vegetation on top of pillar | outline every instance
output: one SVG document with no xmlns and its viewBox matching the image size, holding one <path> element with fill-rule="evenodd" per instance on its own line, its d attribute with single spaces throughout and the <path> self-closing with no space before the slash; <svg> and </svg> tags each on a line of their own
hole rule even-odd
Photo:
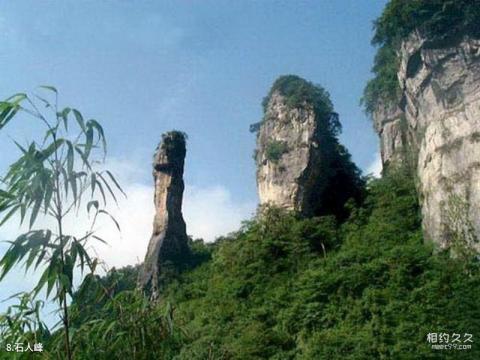
<svg viewBox="0 0 480 360">
<path fill-rule="evenodd" d="M 305 216 L 320 215 L 335 215 L 338 220 L 345 220 L 348 216 L 348 212 L 345 207 L 346 202 L 350 199 L 359 204 L 363 198 L 365 182 L 358 167 L 354 164 L 348 151 L 337 139 L 341 131 L 341 125 L 338 115 L 335 111 L 328 92 L 322 87 L 295 75 L 287 75 L 279 77 L 274 83 L 267 96 L 263 99 L 264 118 L 261 122 L 253 125 L 251 130 L 258 131 L 270 112 L 268 108 L 274 96 L 281 95 L 281 100 L 289 110 L 296 109 L 304 109 L 312 112 L 315 119 L 312 136 L 309 140 L 310 151 L 315 153 L 316 159 L 322 159 L 320 163 L 310 166 L 305 170 L 304 175 L 310 190 L 306 194 L 306 201 L 309 205 L 303 210 Z M 265 158 L 274 164 L 279 163 L 284 154 L 294 150 L 287 142 L 271 139 L 265 141 L 263 152 Z M 256 162 L 260 160 L 257 153 L 253 156 Z M 282 165 L 281 169 L 289 170 Z M 275 121 L 275 118 L 268 121 Z"/>
<path fill-rule="evenodd" d="M 184 132 L 176 130 L 173 130 L 162 134 L 162 140 L 157 148 L 156 154 L 159 148 L 164 151 L 170 163 L 183 163 L 186 153 L 186 142 L 189 136 Z"/>
<path fill-rule="evenodd" d="M 333 104 L 331 102 L 329 93 L 322 87 L 306 80 L 296 75 L 283 75 L 278 78 L 272 86 L 267 96 L 263 99 L 262 104 L 264 116 L 267 112 L 268 105 L 273 95 L 277 93 L 284 97 L 285 103 L 289 109 L 302 108 L 312 108 L 319 123 L 323 124 L 323 128 L 327 129 L 334 136 L 338 135 L 341 131 L 341 125 L 339 121 L 338 114 L 334 112 Z M 265 117 L 261 121 L 250 126 L 250 132 L 257 132 L 265 119 Z"/>
</svg>

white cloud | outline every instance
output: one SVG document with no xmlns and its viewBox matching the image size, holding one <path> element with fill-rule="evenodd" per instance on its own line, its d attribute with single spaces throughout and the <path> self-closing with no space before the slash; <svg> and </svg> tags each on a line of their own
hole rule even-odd
<svg viewBox="0 0 480 360">
<path fill-rule="evenodd" d="M 108 243 L 108 246 L 92 239 L 90 250 L 95 252 L 99 258 L 104 260 L 108 267 L 117 267 L 136 264 L 143 261 L 151 233 L 154 213 L 153 196 L 153 181 L 146 184 L 146 171 L 132 162 L 115 159 L 108 159 L 106 165 L 117 177 L 128 197 L 119 196 L 118 206 L 111 202 L 107 209 L 118 222 L 121 228 L 120 234 L 114 223 L 105 215 L 96 225 L 96 234 Z M 253 214 L 256 204 L 250 201 L 238 203 L 234 201 L 228 189 L 221 185 L 214 185 L 207 187 L 192 186 L 187 184 L 184 196 L 183 212 L 187 227 L 188 234 L 195 238 L 201 238 L 209 242 L 214 241 L 216 237 L 238 229 L 242 220 L 247 219 Z M 90 229 L 91 220 L 82 209 L 79 213 L 66 218 L 65 228 L 69 230 L 70 234 L 80 237 Z M 11 239 L 20 232 L 14 220 L 0 229 L 0 238 Z M 52 222 L 44 220 L 40 220 L 38 227 L 52 227 Z"/>
<path fill-rule="evenodd" d="M 382 169 L 383 169 L 381 156 L 379 152 L 375 154 L 375 158 L 372 162 L 367 168 L 366 170 L 366 174 L 371 174 L 376 177 L 380 177 L 381 175 Z"/>
<path fill-rule="evenodd" d="M 184 215 L 187 226 L 187 232 L 195 238 L 202 238 L 208 242 L 214 241 L 219 235 L 226 234 L 238 229 L 242 221 L 251 217 L 255 209 L 256 204 L 250 201 L 238 203 L 233 201 L 230 193 L 225 187 L 217 185 L 205 188 L 201 188 L 187 185 L 184 198 Z"/>
<path fill-rule="evenodd" d="M 131 162 L 112 159 L 106 163 L 115 174 L 120 174 L 119 179 L 128 197 L 120 200 L 118 207 L 110 207 L 109 211 L 116 219 L 121 227 L 121 234 L 117 231 L 114 224 L 106 219 L 98 230 L 98 235 L 106 240 L 110 244 L 107 246 L 100 243 L 96 244 L 95 249 L 100 257 L 110 266 L 118 267 L 142 262 L 145 255 L 151 233 L 154 213 L 153 196 L 153 183 L 146 184 L 140 180 L 141 170 Z M 187 227 L 187 233 L 195 238 L 202 238 L 208 242 L 214 241 L 216 237 L 238 229 L 242 221 L 250 217 L 257 205 L 251 202 L 238 203 L 234 202 L 228 189 L 220 185 L 207 187 L 189 186 L 187 183 L 184 195 L 183 212 Z"/>
<path fill-rule="evenodd" d="M 96 243 L 94 249 L 100 258 L 104 260 L 108 267 L 118 267 L 136 264 L 142 262 L 145 254 L 152 229 L 152 224 L 154 212 L 153 199 L 153 189 L 145 185 L 138 183 L 124 184 L 124 190 L 129 197 L 120 199 L 118 207 L 110 206 L 109 211 L 118 222 L 121 228 L 121 233 L 117 230 L 115 224 L 106 217 L 100 222 L 100 226 L 97 229 L 97 234 L 109 244 Z"/>
</svg>

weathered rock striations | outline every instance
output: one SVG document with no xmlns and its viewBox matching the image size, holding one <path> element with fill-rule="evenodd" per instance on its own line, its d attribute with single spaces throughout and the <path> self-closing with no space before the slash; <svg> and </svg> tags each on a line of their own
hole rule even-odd
<svg viewBox="0 0 480 360">
<path fill-rule="evenodd" d="M 181 263 L 189 255 L 188 238 L 186 232 L 186 226 L 182 214 L 182 203 L 184 187 L 183 175 L 186 150 L 186 141 L 184 133 L 173 131 L 162 135 L 162 141 L 154 155 L 153 168 L 153 174 L 155 185 L 154 201 L 156 212 L 153 224 L 153 232 L 148 247 L 140 279 L 140 286 L 151 292 L 154 296 L 158 296 L 158 286 L 162 279 L 162 274 L 168 265 Z"/>
<path fill-rule="evenodd" d="M 465 37 L 441 46 L 425 39 L 415 33 L 403 42 L 399 53 L 401 65 L 398 74 L 401 90 L 401 101 L 389 107 L 378 107 L 373 115 L 375 127 L 380 137 L 382 158 L 385 169 L 403 162 L 410 163 L 418 179 L 418 188 L 422 210 L 424 231 L 427 239 L 431 239 L 442 248 L 449 247 L 457 231 L 464 232 L 471 241 L 480 238 L 480 41 Z M 479 245 L 471 243 L 479 250 Z"/>
<path fill-rule="evenodd" d="M 331 213 L 343 216 L 344 204 L 350 197 L 359 199 L 362 186 L 358 170 L 350 160 L 350 156 L 344 147 L 338 143 L 336 136 L 340 130 L 340 124 L 326 91 L 296 76 L 290 75 L 281 77 L 276 81 L 264 103 L 264 118 L 258 125 L 257 144 L 255 158 L 257 165 L 257 184 L 261 206 L 272 205 L 298 212 L 306 216 Z M 337 187 L 333 190 L 335 182 Z"/>
<path fill-rule="evenodd" d="M 296 210 L 302 212 L 310 212 L 311 205 L 308 200 L 310 189 L 305 189 L 306 183 L 311 182 L 318 176 L 313 170 L 319 169 L 321 160 L 318 149 L 317 126 L 313 108 L 297 109 L 288 109 L 283 96 L 274 92 L 268 105 L 266 118 L 259 131 L 257 141 L 257 147 L 258 151 L 256 155 L 258 165 L 257 180 L 260 203 L 265 204 L 269 203 L 290 210 Z"/>
</svg>

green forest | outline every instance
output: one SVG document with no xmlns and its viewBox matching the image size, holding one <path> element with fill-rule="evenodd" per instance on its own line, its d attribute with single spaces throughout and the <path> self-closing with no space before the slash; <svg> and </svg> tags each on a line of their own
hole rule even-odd
<svg viewBox="0 0 480 360">
<path fill-rule="evenodd" d="M 434 254 L 432 246 L 424 244 L 420 229 L 419 211 L 413 184 L 406 174 L 397 173 L 380 180 L 371 180 L 368 184 L 368 195 L 363 206 L 351 209 L 352 215 L 344 224 L 338 224 L 333 216 L 303 219 L 277 209 L 270 209 L 264 218 L 247 222 L 238 232 L 211 245 L 204 245 L 200 242 L 191 244 L 200 261 L 196 268 L 181 275 L 166 289 L 162 300 L 155 309 L 164 320 L 149 327 L 139 318 L 129 320 L 139 322 L 152 337 L 143 349 L 143 358 L 149 358 L 154 350 L 157 358 L 200 359 L 307 359 L 338 358 L 359 359 L 386 358 L 394 359 L 439 358 L 429 348 L 426 337 L 429 332 L 452 332 L 456 329 L 466 329 L 475 334 L 479 329 L 480 307 L 478 303 L 480 275 L 477 262 L 451 259 L 448 252 Z M 87 326 L 84 341 L 78 347 L 84 349 L 106 348 L 106 354 L 133 354 L 132 349 L 136 345 L 142 348 L 142 337 L 120 338 L 118 343 L 127 345 L 116 349 L 97 339 L 96 333 Z M 132 268 L 105 279 L 104 286 L 133 287 Z M 119 292 L 117 300 L 113 300 L 100 310 L 92 309 L 92 318 L 116 319 L 114 303 L 129 295 Z M 159 340 L 153 334 L 164 334 L 164 346 L 153 345 Z M 110 336 L 126 331 L 119 322 Z M 139 309 L 126 309 L 129 314 L 137 314 Z M 463 355 L 469 359 L 477 357 L 470 352 Z M 463 358 L 458 353 L 451 358 Z M 104 333 L 99 326 L 98 334 Z"/>
<path fill-rule="evenodd" d="M 74 295 L 71 309 L 73 330 L 72 343 L 74 357 L 78 359 L 107 359 L 118 358 L 141 359 L 341 359 L 438 359 L 440 354 L 432 352 L 426 337 L 430 333 L 454 333 L 460 330 L 475 334 L 480 330 L 479 318 L 480 272 L 478 261 L 473 258 L 452 258 L 448 251 L 435 252 L 433 245 L 425 244 L 421 232 L 419 209 L 414 185 L 408 174 L 398 172 L 380 179 L 370 179 L 367 184 L 367 196 L 361 207 L 352 206 L 350 218 L 340 225 L 333 216 L 303 219 L 293 214 L 272 207 L 263 218 L 246 221 L 239 231 L 212 244 L 205 244 L 200 240 L 190 242 L 193 255 L 189 270 L 172 276 L 159 301 L 152 303 L 136 289 L 137 268 L 130 267 L 111 271 L 104 277 L 88 276 L 80 290 Z M 41 338 L 47 351 L 43 356 L 54 359 L 63 354 L 63 337 L 61 331 L 51 334 L 41 327 L 35 332 L 25 332 L 22 336 Z M 470 359 L 480 356 L 475 346 L 470 352 L 442 353 L 443 358 Z M 24 309 L 13 318 L 18 322 L 31 318 L 29 303 L 25 300 Z M 19 336 L 12 329 L 3 336 Z"/>
</svg>

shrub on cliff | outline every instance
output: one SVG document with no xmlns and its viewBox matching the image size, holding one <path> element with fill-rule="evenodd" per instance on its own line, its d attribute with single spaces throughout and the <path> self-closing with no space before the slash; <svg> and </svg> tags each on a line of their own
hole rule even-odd
<svg viewBox="0 0 480 360">
<path fill-rule="evenodd" d="M 362 102 L 367 112 L 372 113 L 379 104 L 392 102 L 398 99 L 399 87 L 397 76 L 399 65 L 397 53 L 401 41 L 414 31 L 417 30 L 428 39 L 434 41 L 440 46 L 446 39 L 464 35 L 480 38 L 480 0 L 391 0 L 386 6 L 382 14 L 374 23 L 375 34 L 372 41 L 373 45 L 380 46 L 375 58 L 373 68 L 374 78 L 368 82 L 363 95 Z"/>
<path fill-rule="evenodd" d="M 338 115 L 334 110 L 329 93 L 322 87 L 306 80 L 296 75 L 283 75 L 278 78 L 272 86 L 267 96 L 263 99 L 262 104 L 264 114 L 266 114 L 269 101 L 274 93 L 278 93 L 284 97 L 286 105 L 291 109 L 296 108 L 302 108 L 306 106 L 311 106 L 315 112 L 318 122 L 323 130 L 327 131 L 333 136 L 338 135 L 341 131 L 341 124 L 339 121 Z M 251 132 L 257 132 L 263 122 L 263 120 L 258 123 L 252 124 L 250 127 Z"/>
<path fill-rule="evenodd" d="M 265 155 L 268 160 L 273 162 L 276 163 L 282 156 L 284 154 L 288 152 L 288 148 L 286 143 L 281 141 L 277 141 L 273 140 L 268 143 L 265 151 Z"/>
</svg>

